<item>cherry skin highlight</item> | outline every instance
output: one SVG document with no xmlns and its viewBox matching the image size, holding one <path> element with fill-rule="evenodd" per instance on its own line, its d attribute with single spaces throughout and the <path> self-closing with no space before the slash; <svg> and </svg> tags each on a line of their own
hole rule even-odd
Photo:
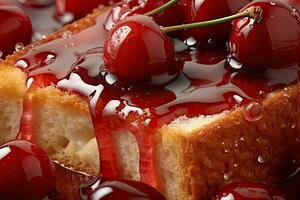
<svg viewBox="0 0 300 200">
<path fill-rule="evenodd" d="M 217 195 L 215 199 L 216 200 L 225 200 L 229 199 L 240 200 L 268 200 L 272 199 L 281 200 L 287 200 L 285 196 L 274 189 L 268 187 L 262 184 L 255 183 L 249 182 L 239 182 L 237 183 L 233 183 L 225 186 Z"/>
<path fill-rule="evenodd" d="M 263 10 L 263 16 L 261 21 L 257 23 L 252 19 L 248 18 L 238 19 L 233 21 L 233 30 L 231 34 L 229 42 L 230 52 L 230 56 L 236 61 L 251 70 L 263 70 L 269 68 L 280 68 L 290 66 L 298 62 L 299 61 L 300 43 L 300 20 L 297 12 L 288 5 L 280 1 L 266 0 L 252 2 L 241 10 L 244 10 L 251 6 L 260 6 Z"/>
<path fill-rule="evenodd" d="M 163 84 L 168 82 L 174 78 L 178 73 L 179 69 L 175 63 L 174 58 L 174 48 L 170 39 L 162 32 L 157 24 L 149 17 L 141 15 L 136 15 L 128 17 L 116 24 L 116 26 L 109 32 L 104 44 L 103 57 L 106 69 L 118 77 L 120 81 L 131 82 L 150 82 L 150 84 Z M 159 78 L 159 82 L 155 81 Z"/>
<path fill-rule="evenodd" d="M 22 9 L 16 6 L 8 4 L 1 4 L 0 7 L 0 50 L 3 54 L 3 56 L 10 54 L 15 50 L 15 46 L 17 43 L 21 43 L 25 45 L 29 44 L 31 40 L 32 34 L 32 26 L 30 21 L 26 14 L 24 13 Z"/>
<path fill-rule="evenodd" d="M 145 2 L 141 3 L 142 2 L 138 0 L 124 1 L 124 0 L 119 3 L 115 5 L 114 6 L 111 11 L 105 23 L 107 30 L 110 30 L 114 25 L 114 24 L 128 16 L 132 16 L 136 14 L 144 14 L 149 12 L 153 10 L 170 1 L 171 0 L 146 0 Z M 182 8 L 182 3 L 180 0 L 178 3 L 155 15 L 153 15 L 153 18 L 156 23 L 162 26 L 168 26 L 182 24 L 184 21 L 184 11 Z"/>
<path fill-rule="evenodd" d="M 81 189 L 81 197 L 85 197 L 82 199 L 95 200 L 114 200 L 118 199 L 127 200 L 137 199 L 150 200 L 166 200 L 163 195 L 159 193 L 156 189 L 146 184 L 141 182 L 125 180 L 113 179 L 100 178 L 88 185 L 83 186 Z"/>
<path fill-rule="evenodd" d="M 39 147 L 31 142 L 23 140 L 16 140 L 18 141 L 13 141 L 3 144 L 0 148 L 0 199 L 25 199 L 38 200 L 42 199 L 47 196 L 51 193 L 54 187 L 54 167 L 52 162 L 49 158 L 47 154 Z"/>
<path fill-rule="evenodd" d="M 192 23 L 211 20 L 220 18 L 228 16 L 236 13 L 240 9 L 244 6 L 248 4 L 251 0 L 217 0 L 219 1 L 211 0 L 205 0 L 201 1 L 197 0 L 187 0 L 186 3 L 185 12 L 186 18 L 185 23 Z M 205 27 L 192 29 L 185 31 L 184 35 L 187 35 L 184 37 L 189 37 L 191 36 L 198 40 L 198 42 L 204 44 L 209 41 L 213 41 L 216 43 L 223 43 L 227 41 L 229 37 L 231 26 L 230 22 L 221 24 L 207 27 Z"/>
</svg>

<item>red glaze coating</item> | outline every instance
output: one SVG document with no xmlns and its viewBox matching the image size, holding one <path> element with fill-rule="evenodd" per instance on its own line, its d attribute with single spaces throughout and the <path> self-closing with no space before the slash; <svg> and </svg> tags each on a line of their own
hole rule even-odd
<svg viewBox="0 0 300 200">
<path fill-rule="evenodd" d="M 159 193 L 156 189 L 148 185 L 141 182 L 131 181 L 127 180 L 109 179 L 105 178 L 100 178 L 87 185 L 86 185 L 81 188 L 81 197 L 85 197 L 82 199 L 93 200 L 115 200 L 119 199 L 126 200 L 140 199 L 147 200 L 166 200 L 163 195 Z"/>
<path fill-rule="evenodd" d="M 103 59 L 107 70 L 118 77 L 121 81 L 130 82 L 152 82 L 149 84 L 164 84 L 170 81 L 178 74 L 179 70 L 174 61 L 174 49 L 171 40 L 162 32 L 157 24 L 149 17 L 141 15 L 137 15 L 128 17 L 118 23 L 108 34 L 104 44 L 103 53 Z M 159 82 L 155 82 L 156 77 L 160 77 Z"/>
<path fill-rule="evenodd" d="M 30 21 L 26 14 L 18 7 L 13 5 L 8 4 L 8 5 L 5 4 L 1 5 L 0 3 L 0 50 L 4 55 L 5 56 L 11 53 L 15 50 L 15 46 L 17 43 L 21 43 L 25 45 L 29 44 L 31 40 L 32 34 L 32 26 Z"/>
<path fill-rule="evenodd" d="M 114 148 L 110 138 L 113 131 L 125 128 L 132 131 L 138 142 L 140 153 L 140 168 L 142 181 L 156 186 L 155 173 L 153 165 L 151 137 L 156 130 L 164 124 L 168 124 L 179 115 L 185 115 L 189 117 L 204 115 L 215 114 L 234 107 L 243 105 L 250 101 L 261 101 L 261 93 L 266 94 L 287 85 L 297 83 L 299 79 L 299 66 L 292 66 L 281 69 L 268 69 L 265 73 L 251 74 L 246 73 L 242 70 L 234 71 L 228 68 L 225 64 L 227 53 L 222 50 L 204 50 L 187 42 L 191 46 L 187 50 L 176 53 L 176 59 L 183 63 L 183 71 L 174 82 L 158 87 L 142 88 L 125 87 L 101 67 L 103 61 L 101 57 L 103 44 L 107 33 L 103 28 L 103 23 L 107 16 L 107 13 L 98 17 L 95 25 L 76 34 L 65 34 L 60 38 L 45 45 L 41 45 L 29 51 L 18 63 L 23 67 L 28 76 L 28 81 L 34 78 L 31 88 L 48 86 L 53 84 L 60 88 L 89 98 L 96 136 L 100 145 L 101 173 L 105 176 L 119 176 L 118 165 L 115 161 Z M 58 199 L 62 199 L 66 196 L 72 196 L 76 199 L 77 192 L 76 187 L 85 179 L 83 175 L 67 170 L 61 170 L 57 173 L 60 180 L 55 184 L 59 188 Z M 30 126 L 34 119 L 34 113 L 31 113 L 30 102 L 26 102 L 23 116 L 30 112 L 31 118 L 23 117 L 25 126 L 20 127 L 22 131 Z M 34 133 L 24 130 L 26 138 L 34 138 Z M 69 185 L 71 189 L 65 190 Z M 139 128 L 136 128 L 137 123 Z"/>
<path fill-rule="evenodd" d="M 138 0 L 125 1 L 124 0 L 119 3 L 115 5 L 114 6 L 108 17 L 107 21 L 105 23 L 107 30 L 110 30 L 113 26 L 114 24 L 128 16 L 131 16 L 137 14 L 144 14 L 151 11 L 168 2 L 170 0 L 147 0 L 141 4 Z M 182 24 L 184 21 L 184 12 L 182 8 L 181 1 L 179 1 L 179 2 L 171 7 L 160 13 L 153 16 L 154 21 L 161 26 L 168 26 Z"/>
<path fill-rule="evenodd" d="M 225 63 L 226 57 L 226 52 L 222 50 L 204 50 L 187 42 L 191 47 L 175 54 L 176 60 L 182 63 L 183 69 L 178 78 L 168 84 L 155 87 L 125 87 L 113 76 L 103 69 L 102 48 L 107 33 L 104 29 L 103 24 L 108 14 L 103 14 L 97 18 L 95 25 L 76 34 L 64 36 L 45 45 L 41 45 L 32 49 L 18 61 L 17 65 L 27 73 L 28 79 L 35 78 L 31 87 L 42 87 L 53 84 L 60 88 L 89 98 L 92 118 L 100 153 L 101 173 L 104 177 L 119 177 L 120 173 L 111 137 L 113 132 L 120 129 L 130 130 L 136 138 L 139 146 L 140 154 L 140 169 L 142 181 L 155 187 L 157 185 L 154 165 L 152 139 L 153 133 L 164 124 L 168 124 L 177 117 L 183 115 L 190 117 L 220 113 L 225 110 L 229 110 L 237 106 L 241 106 L 251 101 L 261 101 L 261 93 L 265 94 L 290 84 L 296 83 L 299 79 L 299 66 L 292 66 L 281 69 L 270 69 L 263 73 L 255 74 L 250 74 L 243 71 L 235 71 L 227 67 Z M 30 124 L 29 121 L 23 124 Z"/>
<path fill-rule="evenodd" d="M 49 159 L 47 154 L 39 147 L 31 142 L 23 140 L 18 140 L 3 144 L 0 148 L 0 199 L 7 199 L 11 200 L 18 199 L 22 199 L 39 200 L 47 196 L 54 188 L 54 167 L 52 161 Z"/>
<path fill-rule="evenodd" d="M 231 34 L 229 43 L 230 49 L 230 53 L 233 59 L 242 64 L 249 69 L 254 70 L 263 70 L 267 68 L 280 68 L 292 65 L 299 61 L 300 43 L 300 19 L 298 13 L 289 6 L 280 1 L 266 0 L 261 0 L 251 3 L 242 9 L 243 10 L 251 6 L 259 6 L 263 8 L 263 18 L 261 22 L 257 23 L 252 19 L 248 18 L 238 19 L 233 21 L 234 28 Z"/>
<path fill-rule="evenodd" d="M 216 200 L 229 200 L 227 199 L 234 200 L 276 200 L 288 200 L 285 196 L 274 189 L 273 189 L 261 184 L 249 182 L 241 182 L 237 183 L 233 183 L 225 186 L 217 195 L 215 199 Z"/>
<path fill-rule="evenodd" d="M 251 0 L 218 0 L 217 2 L 214 0 L 186 0 L 186 7 L 185 12 L 186 18 L 185 23 L 190 23 L 211 20 L 219 18 L 228 16 L 236 13 L 239 9 L 248 4 Z M 191 36 L 195 38 L 201 43 L 213 42 L 216 43 L 223 43 L 227 41 L 230 33 L 231 27 L 230 22 L 222 24 L 208 27 L 198 28 L 193 29 L 189 30 L 184 33 L 187 37 Z"/>
</svg>

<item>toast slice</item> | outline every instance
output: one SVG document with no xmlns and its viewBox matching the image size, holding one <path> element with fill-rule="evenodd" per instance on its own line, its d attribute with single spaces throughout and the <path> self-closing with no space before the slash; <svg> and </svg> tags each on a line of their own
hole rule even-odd
<svg viewBox="0 0 300 200">
<path fill-rule="evenodd" d="M 182 199 L 191 200 L 211 198 L 225 184 L 236 181 L 250 181 L 259 182 L 273 186 L 285 180 L 293 171 L 293 167 L 299 165 L 300 109 L 300 83 L 268 94 L 263 101 L 264 112 L 261 119 L 253 122 L 247 121 L 244 117 L 245 108 L 241 107 L 215 115 L 190 118 L 183 116 L 179 117 L 169 124 L 166 124 L 155 133 L 154 137 L 155 169 L 159 183 L 157 187 L 169 200 L 177 200 Z M 96 175 L 99 170 L 99 160 L 98 149 L 93 129 L 87 100 L 77 95 L 60 90 L 53 86 L 32 90 L 26 93 L 26 84 L 25 75 L 21 70 L 14 67 L 16 61 L 30 49 L 37 45 L 46 43 L 61 37 L 65 31 L 76 33 L 94 24 L 96 17 L 107 12 L 107 8 L 102 8 L 82 19 L 50 35 L 46 39 L 26 47 L 25 49 L 10 56 L 0 63 L 0 110 L 2 114 L 0 117 L 1 143 L 16 137 L 19 130 L 23 99 L 28 98 L 32 106 L 31 111 L 35 117 L 34 122 L 31 126 L 34 133 L 34 140 L 47 151 L 53 159 L 64 165 L 89 174 Z M 117 149 L 117 159 L 120 165 L 122 178 L 140 180 L 139 165 L 139 149 L 135 138 L 129 130 L 120 130 L 113 134 L 114 143 Z"/>
</svg>

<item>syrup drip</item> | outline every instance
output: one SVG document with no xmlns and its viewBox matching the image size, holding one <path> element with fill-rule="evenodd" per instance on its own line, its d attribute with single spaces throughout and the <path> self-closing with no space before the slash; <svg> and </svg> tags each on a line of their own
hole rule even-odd
<svg viewBox="0 0 300 200">
<path fill-rule="evenodd" d="M 263 73 L 257 74 L 231 69 L 226 63 L 227 53 L 221 50 L 206 50 L 196 47 L 177 53 L 177 60 L 182 63 L 183 71 L 177 79 L 167 85 L 149 88 L 145 86 L 133 87 L 125 87 L 118 82 L 117 78 L 105 70 L 102 58 L 102 48 L 106 34 L 103 25 L 108 13 L 98 16 L 94 26 L 75 34 L 62 37 L 46 44 L 35 47 L 17 61 L 16 65 L 26 71 L 29 88 L 28 93 L 36 88 L 54 85 L 59 88 L 85 97 L 89 102 L 92 118 L 100 153 L 100 174 L 106 177 L 120 177 L 119 167 L 116 161 L 116 156 L 111 133 L 122 130 L 130 130 L 136 138 L 140 153 L 140 171 L 142 181 L 155 187 L 157 185 L 154 167 L 152 137 L 158 128 L 164 124 L 168 124 L 179 116 L 196 117 L 200 115 L 206 115 L 217 114 L 254 101 L 259 102 L 262 98 L 260 93 L 269 93 L 290 84 L 298 83 L 299 77 L 299 70 L 297 65 L 279 69 L 269 69 Z M 28 130 L 28 124 L 33 124 L 34 115 L 26 113 L 31 104 L 25 100 L 24 111 L 21 123 L 20 138 L 34 137 Z"/>
</svg>

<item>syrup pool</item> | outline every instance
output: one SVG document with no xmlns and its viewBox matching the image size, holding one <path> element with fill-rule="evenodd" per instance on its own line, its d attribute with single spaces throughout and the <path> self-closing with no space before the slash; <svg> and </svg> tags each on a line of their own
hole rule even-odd
<svg viewBox="0 0 300 200">
<path fill-rule="evenodd" d="M 131 131 L 137 139 L 140 151 L 140 169 L 142 181 L 156 187 L 156 181 L 153 160 L 151 139 L 155 131 L 164 124 L 168 124 L 179 116 L 195 117 L 201 115 L 210 115 L 233 109 L 251 102 L 259 102 L 264 95 L 284 86 L 299 82 L 299 69 L 297 64 L 281 69 L 269 69 L 259 74 L 252 74 L 241 69 L 236 70 L 227 65 L 227 52 L 223 50 L 202 49 L 193 44 L 176 40 L 176 45 L 183 47 L 176 55 L 176 59 L 181 63 L 183 70 L 176 80 L 166 85 L 156 87 L 138 86 L 125 86 L 119 83 L 116 77 L 105 70 L 102 58 L 102 48 L 107 31 L 102 27 L 108 13 L 106 12 L 97 18 L 94 25 L 78 33 L 64 32 L 60 38 L 43 45 L 32 48 L 16 62 L 16 66 L 22 69 L 27 75 L 28 92 L 38 87 L 55 86 L 61 89 L 80 95 L 89 102 L 95 131 L 100 153 L 101 175 L 109 177 L 118 177 L 120 174 L 111 137 L 113 131 L 125 129 Z M 32 137 L 29 125 L 34 116 L 30 118 L 25 117 L 27 111 L 30 112 L 30 103 L 25 97 L 20 137 L 25 138 Z"/>
</svg>

